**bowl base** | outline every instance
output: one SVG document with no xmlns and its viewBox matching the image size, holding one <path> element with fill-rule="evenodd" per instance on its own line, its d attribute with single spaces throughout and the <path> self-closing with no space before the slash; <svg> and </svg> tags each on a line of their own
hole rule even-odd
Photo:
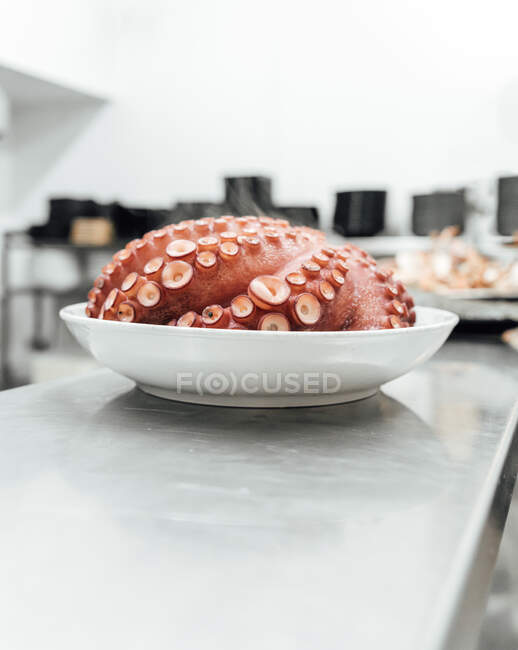
<svg viewBox="0 0 518 650">
<path fill-rule="evenodd" d="M 278 408 L 301 407 L 336 405 L 368 398 L 378 393 L 378 387 L 360 391 L 342 392 L 330 394 L 298 394 L 288 395 L 284 394 L 274 395 L 255 395 L 251 394 L 241 395 L 216 395 L 212 394 L 202 395 L 195 393 L 179 393 L 174 389 L 167 389 L 139 383 L 137 386 L 145 393 L 161 398 L 180 402 L 212 406 L 217 406 L 241 408 Z"/>
</svg>

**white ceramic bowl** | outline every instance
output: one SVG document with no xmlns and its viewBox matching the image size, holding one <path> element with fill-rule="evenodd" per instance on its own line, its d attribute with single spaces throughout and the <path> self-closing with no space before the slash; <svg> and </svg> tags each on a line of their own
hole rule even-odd
<svg viewBox="0 0 518 650">
<path fill-rule="evenodd" d="M 333 404 L 364 398 L 374 394 L 382 384 L 400 376 L 431 357 L 442 345 L 458 322 L 458 317 L 451 312 L 427 307 L 418 307 L 416 326 L 404 329 L 343 332 L 279 332 L 182 328 L 91 319 L 84 315 L 85 302 L 62 308 L 60 315 L 76 339 L 102 364 L 135 381 L 142 390 L 160 397 L 193 403 L 245 407 L 277 407 Z"/>
</svg>

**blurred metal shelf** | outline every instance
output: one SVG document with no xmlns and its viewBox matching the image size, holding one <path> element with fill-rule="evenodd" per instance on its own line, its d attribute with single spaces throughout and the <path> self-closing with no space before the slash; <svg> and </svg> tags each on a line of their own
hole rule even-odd
<svg viewBox="0 0 518 650">
<path fill-rule="evenodd" d="M 0 292 L 0 388 L 7 388 L 19 383 L 19 378 L 14 378 L 11 372 L 9 354 L 11 339 L 11 316 L 13 299 L 18 296 L 29 296 L 32 300 L 33 323 L 30 347 L 35 350 L 43 350 L 49 348 L 49 342 L 37 325 L 42 322 L 43 300 L 47 297 L 57 300 L 73 302 L 80 293 L 83 297 L 91 287 L 91 280 L 88 276 L 88 259 L 91 254 L 104 253 L 108 255 L 123 247 L 125 243 L 117 240 L 105 246 L 76 245 L 63 240 L 53 239 L 35 239 L 20 231 L 3 232 L 2 242 Z M 18 248 L 37 250 L 55 250 L 66 251 L 75 257 L 80 274 L 79 282 L 72 288 L 53 287 L 34 280 L 29 286 L 11 287 L 9 266 L 11 251 Z M 57 313 L 53 316 L 57 319 Z"/>
</svg>

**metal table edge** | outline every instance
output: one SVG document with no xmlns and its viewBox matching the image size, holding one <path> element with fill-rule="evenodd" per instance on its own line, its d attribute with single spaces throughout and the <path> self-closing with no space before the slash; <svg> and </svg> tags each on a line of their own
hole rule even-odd
<svg viewBox="0 0 518 650">
<path fill-rule="evenodd" d="M 423 646 L 423 650 L 462 650 L 475 647 L 480 633 L 483 614 L 490 588 L 492 576 L 512 497 L 518 469 L 518 395 L 505 426 L 505 433 L 480 492 L 476 508 L 452 563 L 454 569 L 442 590 L 438 605 L 432 615 L 429 627 L 430 633 Z"/>
</svg>

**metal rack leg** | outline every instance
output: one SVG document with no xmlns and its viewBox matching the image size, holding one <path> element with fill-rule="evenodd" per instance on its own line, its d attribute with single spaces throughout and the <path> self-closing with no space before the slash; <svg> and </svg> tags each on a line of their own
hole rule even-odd
<svg viewBox="0 0 518 650">
<path fill-rule="evenodd" d="M 32 293 L 33 305 L 33 333 L 31 341 L 31 346 L 33 350 L 44 350 L 49 347 L 49 343 L 42 334 L 42 325 L 44 321 L 43 314 L 43 303 L 45 292 L 41 289 L 34 289 Z"/>
<path fill-rule="evenodd" d="M 9 335 L 10 301 L 8 277 L 8 246 L 9 234 L 5 232 L 2 240 L 0 294 L 1 298 L 0 309 L 0 380 L 1 384 L 0 388 L 8 388 L 10 384 L 9 357 Z"/>
</svg>

